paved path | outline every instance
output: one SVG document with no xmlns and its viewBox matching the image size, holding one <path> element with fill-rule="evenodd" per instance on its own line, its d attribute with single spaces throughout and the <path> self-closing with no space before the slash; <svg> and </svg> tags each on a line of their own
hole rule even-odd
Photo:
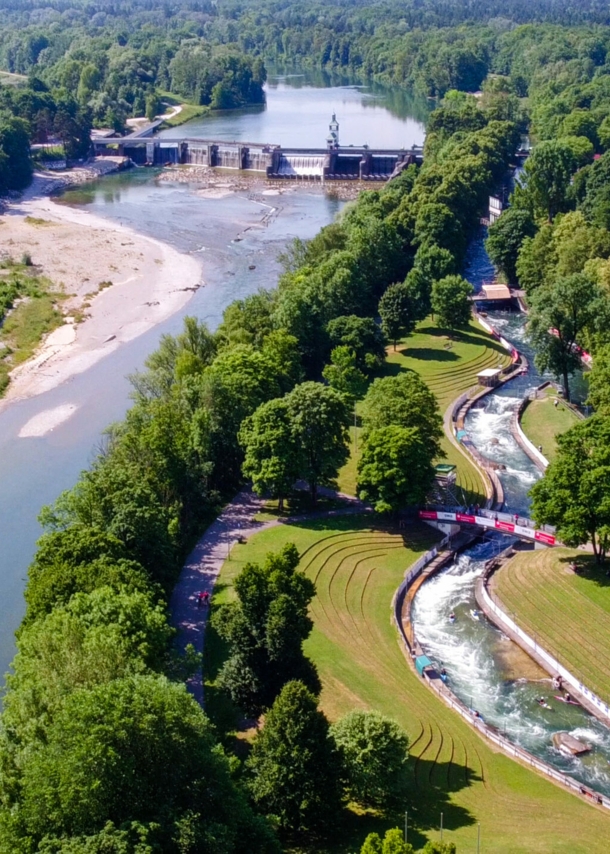
<svg viewBox="0 0 610 854">
<path fill-rule="evenodd" d="M 365 505 L 353 498 L 342 495 L 338 496 L 351 503 L 346 508 L 260 522 L 256 522 L 253 518 L 262 508 L 265 502 L 248 490 L 242 490 L 205 532 L 187 559 L 173 592 L 170 604 L 171 624 L 178 630 L 177 645 L 182 652 L 191 643 L 197 652 L 202 652 L 205 628 L 208 615 L 208 608 L 198 606 L 198 593 L 205 590 L 211 593 L 221 568 L 233 545 L 241 538 L 248 538 L 255 533 L 283 524 L 318 518 L 367 511 Z M 188 681 L 187 686 L 199 703 L 203 705 L 203 678 L 200 670 Z M 319 493 L 337 497 L 336 493 L 320 489 Z"/>
</svg>

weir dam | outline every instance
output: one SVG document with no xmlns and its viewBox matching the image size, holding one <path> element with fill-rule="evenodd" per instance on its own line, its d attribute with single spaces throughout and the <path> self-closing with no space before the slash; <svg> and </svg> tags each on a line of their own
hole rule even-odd
<svg viewBox="0 0 610 854">
<path fill-rule="evenodd" d="M 193 139 L 176 140 L 148 139 L 124 137 L 95 140 L 93 144 L 96 156 L 117 155 L 128 157 L 137 165 L 161 166 L 182 164 L 199 165 L 264 174 L 270 178 L 297 180 L 344 180 L 385 181 L 412 163 L 422 163 L 423 151 L 419 146 L 408 150 L 382 150 L 351 146 L 325 149 L 299 149 L 254 143 Z"/>
<path fill-rule="evenodd" d="M 263 174 L 268 178 L 294 180 L 334 180 L 387 181 L 412 163 L 422 164 L 423 158 L 423 147 L 415 146 L 410 149 L 390 150 L 374 149 L 367 146 L 339 146 L 338 124 L 333 114 L 326 148 L 284 148 L 278 145 L 232 141 L 198 139 L 194 138 L 170 139 L 152 136 L 159 122 L 143 130 L 125 137 L 105 137 L 92 140 L 96 156 L 118 155 L 130 158 L 136 165 L 160 166 L 173 165 L 198 165 Z"/>
</svg>

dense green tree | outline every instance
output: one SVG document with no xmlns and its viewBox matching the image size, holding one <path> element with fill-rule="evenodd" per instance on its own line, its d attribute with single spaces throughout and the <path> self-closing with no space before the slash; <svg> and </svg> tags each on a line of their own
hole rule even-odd
<svg viewBox="0 0 610 854">
<path fill-rule="evenodd" d="M 417 308 L 413 300 L 411 291 L 402 283 L 397 283 L 390 286 L 383 295 L 379 303 L 379 312 L 381 319 L 382 329 L 387 338 L 392 342 L 395 351 L 398 339 L 410 335 L 414 329 L 418 318 Z"/>
<path fill-rule="evenodd" d="M 472 309 L 469 298 L 473 291 L 471 284 L 458 275 L 452 275 L 434 282 L 432 288 L 431 301 L 432 309 L 439 325 L 452 332 L 459 329 L 467 327 L 471 319 Z"/>
<path fill-rule="evenodd" d="M 268 495 L 279 500 L 279 510 L 283 509 L 284 498 L 288 495 L 299 475 L 298 450 L 294 437 L 286 400 L 279 398 L 263 404 L 248 418 L 242 424 L 239 436 L 245 455 L 243 467 L 243 474 L 252 480 L 255 492 L 260 495 Z"/>
<path fill-rule="evenodd" d="M 610 345 L 607 344 L 596 352 L 591 371 L 586 376 L 589 386 L 589 394 L 587 402 L 595 408 L 600 413 L 604 415 L 610 415 Z"/>
<path fill-rule="evenodd" d="M 19 763 L 22 785 L 13 798 L 12 808 L 0 829 L 9 850 L 22 850 L 20 840 L 28 838 L 36 844 L 45 837 L 84 836 L 100 832 L 109 820 L 117 827 L 135 820 L 152 831 L 153 840 L 163 851 L 178 853 L 185 850 L 213 852 L 277 851 L 272 837 L 254 816 L 230 780 L 228 762 L 216 746 L 210 726 L 204 714 L 183 686 L 173 685 L 162 677 L 134 676 L 70 694 L 47 729 L 44 740 L 24 752 Z M 3 798 L 11 797 L 4 786 Z M 190 835 L 190 847 L 184 847 Z"/>
<path fill-rule="evenodd" d="M 485 244 L 488 253 L 493 263 L 506 278 L 509 284 L 515 284 L 519 283 L 517 268 L 517 262 L 521 246 L 526 238 L 533 238 L 536 232 L 536 226 L 528 211 L 517 208 L 509 208 L 503 212 L 499 219 L 490 227 Z"/>
<path fill-rule="evenodd" d="M 408 757 L 408 737 L 395 722 L 384 717 L 378 712 L 353 711 L 332 725 L 331 734 L 342 756 L 346 793 L 349 798 L 363 806 L 389 811 L 404 798 L 407 783 L 406 768 Z"/>
<path fill-rule="evenodd" d="M 537 289 L 532 298 L 528 334 L 536 350 L 536 364 L 541 371 L 549 370 L 562 381 L 565 398 L 570 401 L 569 376 L 581 365 L 578 344 L 586 330 L 595 328 L 598 323 L 602 323 L 606 312 L 599 289 L 584 274 L 576 274 L 559 279 L 555 284 Z"/>
<path fill-rule="evenodd" d="M 404 372 L 395 377 L 385 377 L 376 379 L 370 386 L 362 405 L 362 418 L 365 435 L 369 432 L 394 425 L 409 429 L 414 427 L 419 431 L 421 440 L 425 443 L 432 459 L 440 453 L 440 440 L 442 436 L 442 420 L 435 397 L 419 375 L 413 372 Z"/>
<path fill-rule="evenodd" d="M 319 486 L 333 486 L 339 470 L 349 457 L 348 438 L 348 429 L 351 422 L 350 408 L 341 394 L 334 389 L 326 387 L 319 383 L 307 382 L 297 386 L 286 398 L 295 441 L 299 449 L 299 474 L 308 483 L 312 500 L 315 504 Z"/>
<path fill-rule="evenodd" d="M 379 367 L 385 359 L 385 343 L 383 333 L 379 325 L 370 317 L 360 317 L 355 315 L 337 317 L 329 323 L 327 329 L 331 342 L 333 346 L 347 346 L 354 352 L 358 368 L 363 371 L 372 371 Z"/>
<path fill-rule="evenodd" d="M 368 834 L 360 850 L 360 854 L 382 854 L 383 848 L 383 843 L 381 838 L 378 833 L 373 832 L 373 833 Z"/>
<path fill-rule="evenodd" d="M 366 376 L 358 367 L 355 353 L 347 346 L 343 345 L 332 349 L 330 363 L 323 369 L 323 378 L 328 382 L 329 386 L 341 393 L 349 403 L 353 404 L 357 398 L 362 397 L 366 390 L 367 382 Z"/>
<path fill-rule="evenodd" d="M 50 614 L 21 630 L 18 641 L 18 650 L 8 682 L 10 690 L 5 700 L 3 723 L 14 738 L 24 745 L 40 736 L 68 694 L 78 689 L 87 688 L 132 674 L 144 673 L 165 668 L 169 660 L 169 644 L 174 632 L 168 624 L 164 607 L 154 602 L 150 594 L 141 592 L 131 593 L 102 586 L 90 594 L 76 593 L 67 605 L 55 608 Z"/>
<path fill-rule="evenodd" d="M 567 545 L 576 547 L 591 541 L 597 562 L 603 563 L 610 544 L 610 421 L 601 415 L 597 415 L 577 424 L 564 434 L 557 437 L 558 450 L 557 455 L 547 469 L 544 476 L 532 489 L 532 514 L 537 523 L 555 525 L 559 539 Z"/>
<path fill-rule="evenodd" d="M 540 142 L 534 149 L 526 163 L 525 170 L 525 177 L 527 190 L 537 210 L 551 221 L 557 214 L 566 209 L 567 192 L 575 165 L 572 151 L 569 145 L 559 139 Z"/>
<path fill-rule="evenodd" d="M 0 193 L 9 190 L 20 190 L 26 187 L 31 180 L 33 168 L 30 156 L 30 144 L 27 124 L 23 119 L 0 114 Z"/>
<path fill-rule="evenodd" d="M 47 533 L 41 539 L 33 562 L 30 566 L 25 594 L 27 606 L 26 623 L 48 614 L 55 606 L 67 603 L 76 592 L 91 592 L 102 585 L 117 589 L 145 591 L 150 588 L 150 579 L 140 563 L 127 559 L 127 551 L 120 539 L 94 528 L 77 523 L 65 529 Z"/>
<path fill-rule="evenodd" d="M 516 264 L 516 272 L 518 281 L 529 295 L 537 288 L 546 282 L 552 280 L 557 259 L 554 239 L 554 228 L 552 223 L 544 223 L 533 238 L 526 236 L 521 245 Z"/>
<path fill-rule="evenodd" d="M 254 802 L 263 813 L 272 818 L 283 829 L 293 831 L 328 830 L 336 821 L 341 809 L 341 797 L 339 781 L 340 767 L 339 758 L 330 735 L 328 722 L 322 712 L 318 710 L 315 698 L 302 683 L 294 681 L 284 687 L 266 717 L 264 727 L 255 740 L 252 752 L 247 764 L 252 776 L 250 789 Z"/>
<path fill-rule="evenodd" d="M 360 498 L 373 504 L 376 511 L 381 513 L 396 512 L 407 506 L 416 506 L 423 503 L 434 479 L 435 474 L 430 453 L 430 443 L 423 438 L 418 428 L 405 428 L 395 424 L 367 432 L 363 443 L 362 454 L 358 464 L 358 493 Z"/>
<path fill-rule="evenodd" d="M 230 653 L 221 670 L 219 682 L 229 693 L 233 701 L 250 715 L 257 715 L 271 705 L 285 684 L 294 679 L 300 679 L 312 690 L 319 692 L 319 681 L 314 667 L 303 654 L 302 645 L 313 625 L 307 610 L 315 591 L 313 583 L 298 570 L 299 556 L 294 544 L 288 544 L 279 553 L 267 555 L 263 565 L 247 564 L 235 580 L 237 603 L 222 607 L 214 617 L 214 623 L 219 633 L 229 644 Z"/>
<path fill-rule="evenodd" d="M 394 828 L 386 831 L 383 842 L 382 854 L 413 854 L 413 850 L 412 846 L 404 841 L 403 832 L 398 828 Z"/>
</svg>

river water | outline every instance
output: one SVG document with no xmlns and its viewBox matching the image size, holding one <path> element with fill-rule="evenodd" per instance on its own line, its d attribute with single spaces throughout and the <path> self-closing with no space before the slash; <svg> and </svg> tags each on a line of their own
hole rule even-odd
<svg viewBox="0 0 610 854">
<path fill-rule="evenodd" d="M 473 620 L 469 611 L 476 609 L 475 586 L 487 560 L 511 543 L 507 536 L 493 534 L 468 549 L 444 571 L 422 586 L 415 597 L 413 612 L 414 627 L 420 643 L 430 657 L 446 668 L 450 687 L 463 702 L 480 713 L 486 722 L 497 727 L 514 742 L 555 767 L 583 783 L 610 795 L 610 729 L 582 709 L 557 702 L 549 678 L 512 642 L 486 619 Z M 524 316 L 519 313 L 489 312 L 489 320 L 531 362 L 528 373 L 514 379 L 483 399 L 481 406 L 470 411 L 465 426 L 469 437 L 484 456 L 505 465 L 505 470 L 498 472 L 504 488 L 507 511 L 527 516 L 529 508 L 528 491 L 540 476 L 539 471 L 512 437 L 510 426 L 514 411 L 523 397 L 547 378 L 540 375 L 533 364 L 534 355 L 525 338 Z M 494 272 L 480 238 L 471 249 L 467 276 L 477 290 Z M 581 758 L 566 757 L 552 746 L 552 733 L 564 730 L 592 746 L 592 753 Z M 577 376 L 573 384 L 576 398 L 583 390 L 583 379 Z M 542 696 L 553 708 L 547 711 L 535 702 Z M 452 611 L 457 615 L 455 623 L 450 623 L 449 616 Z"/>
<path fill-rule="evenodd" d="M 0 413 L 0 674 L 6 671 L 14 653 L 14 633 L 24 612 L 23 591 L 27 569 L 41 531 L 36 518 L 41 508 L 74 484 L 80 471 L 89 465 L 106 425 L 123 417 L 129 402 L 128 374 L 142 367 L 146 356 L 155 349 L 162 333 L 178 333 L 185 314 L 195 314 L 215 329 L 228 303 L 276 283 L 279 270 L 277 256 L 293 237 L 310 238 L 336 217 L 343 204 L 319 187 L 283 184 L 281 197 L 258 191 L 228 194 L 222 198 L 203 198 L 192 184 L 157 182 L 155 171 L 142 169 L 106 178 L 64 196 L 63 201 L 124 224 L 201 258 L 205 283 L 181 313 L 119 349 L 67 383 L 43 395 L 12 405 Z M 409 147 L 423 142 L 426 104 L 396 93 L 354 86 L 352 82 L 323 75 L 290 74 L 286 77 L 270 76 L 266 107 L 215 114 L 168 132 L 181 136 L 199 136 L 274 142 L 298 147 L 308 145 L 323 147 L 333 109 L 337 112 L 342 142 L 383 146 Z M 67 403 L 77 407 L 74 415 L 43 438 L 18 438 L 21 427 L 33 416 Z"/>
</svg>

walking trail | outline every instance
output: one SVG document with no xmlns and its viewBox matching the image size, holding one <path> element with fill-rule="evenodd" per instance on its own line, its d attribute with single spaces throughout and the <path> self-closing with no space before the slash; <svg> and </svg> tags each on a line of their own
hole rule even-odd
<svg viewBox="0 0 610 854">
<path fill-rule="evenodd" d="M 350 504 L 344 508 L 258 522 L 254 518 L 263 508 L 265 502 L 247 489 L 240 492 L 204 533 L 187 559 L 173 592 L 170 604 L 171 623 L 177 630 L 177 646 L 182 653 L 190 643 L 198 653 L 203 651 L 203 643 L 209 608 L 199 606 L 198 594 L 206 591 L 211 594 L 221 568 L 234 544 L 259 532 L 279 525 L 299 522 L 305 520 L 366 511 L 368 509 L 363 503 L 352 497 L 321 489 L 318 494 L 343 499 Z M 202 706 L 204 701 L 203 672 L 199 671 L 188 681 L 187 687 Z"/>
</svg>

